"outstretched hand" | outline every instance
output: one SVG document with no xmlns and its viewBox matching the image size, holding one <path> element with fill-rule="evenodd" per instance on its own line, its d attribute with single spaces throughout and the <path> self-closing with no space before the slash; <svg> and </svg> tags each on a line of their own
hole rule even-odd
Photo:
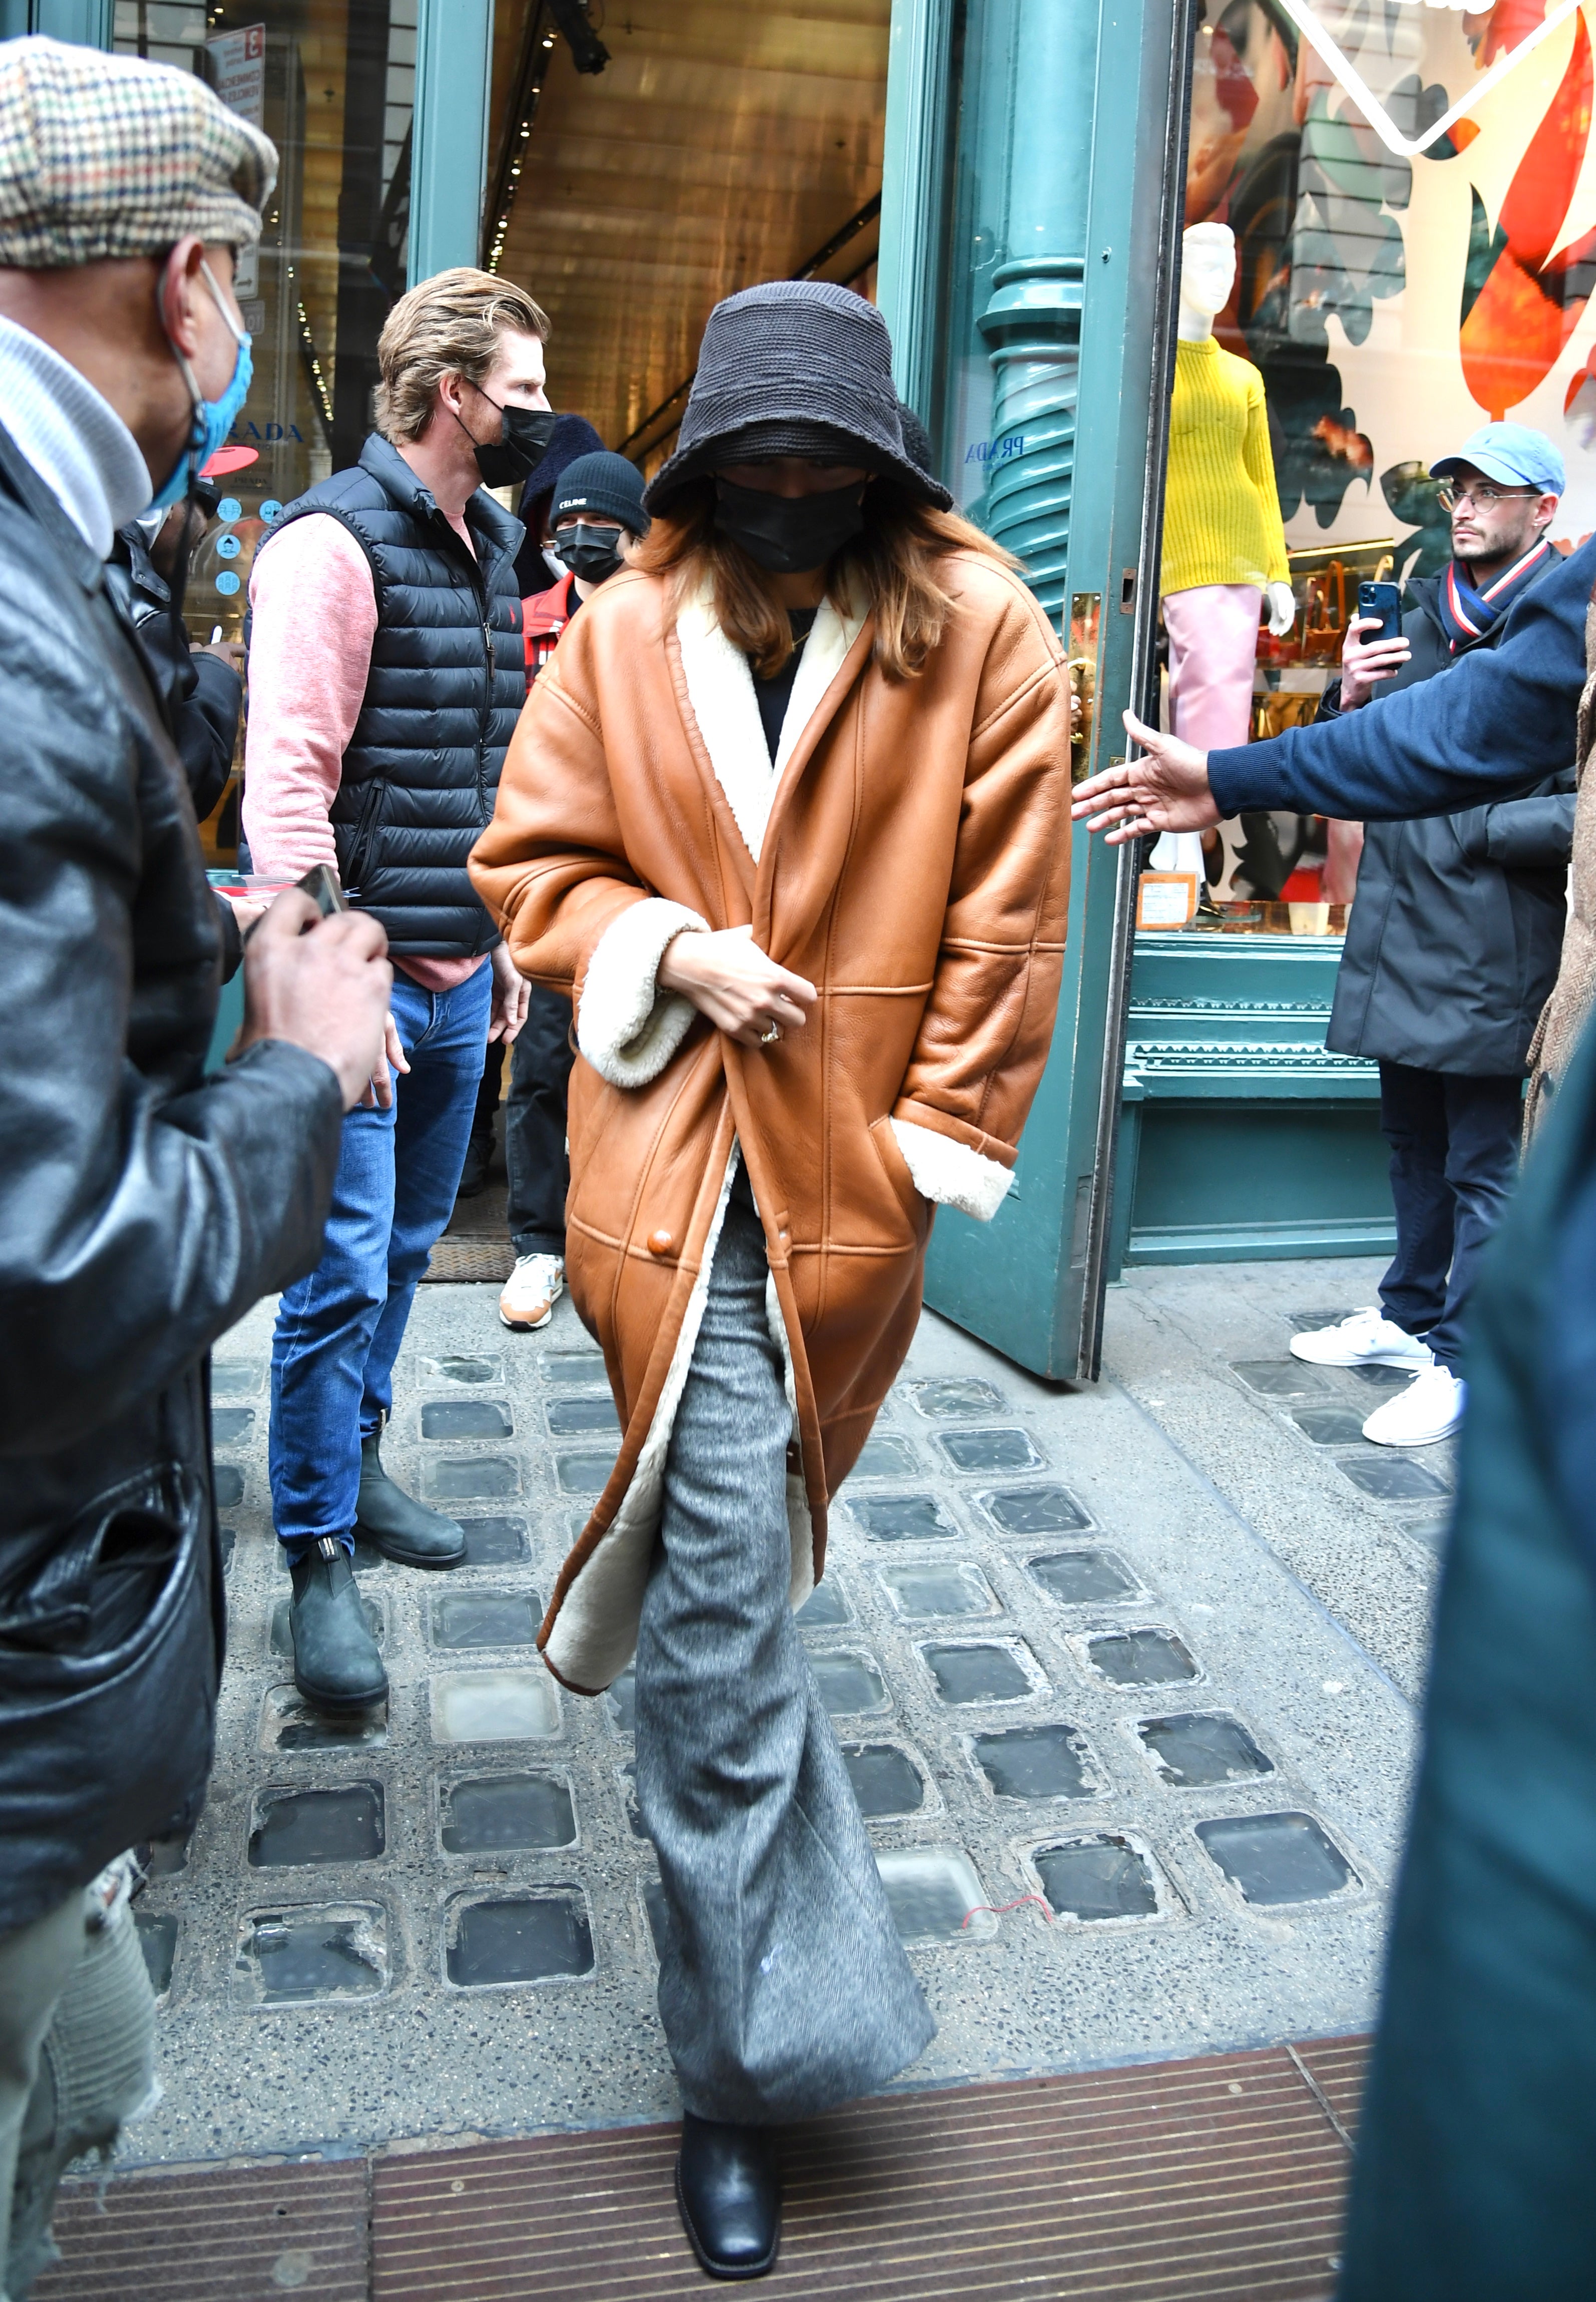
<svg viewBox="0 0 1596 2302">
<path fill-rule="evenodd" d="M 1107 844 L 1119 844 L 1157 833 L 1206 829 L 1222 820 L 1208 785 L 1207 753 L 1147 726 L 1128 710 L 1121 716 L 1128 734 L 1141 748 L 1142 755 L 1109 769 L 1076 786 L 1071 815 L 1093 831 L 1105 831 Z"/>
</svg>

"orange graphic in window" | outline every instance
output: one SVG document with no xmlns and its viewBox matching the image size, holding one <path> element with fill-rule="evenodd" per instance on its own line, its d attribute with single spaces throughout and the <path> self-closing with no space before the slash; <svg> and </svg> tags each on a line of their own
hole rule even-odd
<svg viewBox="0 0 1596 2302">
<path fill-rule="evenodd" d="M 1569 208 L 1591 135 L 1593 60 L 1583 13 L 1577 16 L 1572 54 L 1555 96 L 1512 181 L 1493 234 L 1477 192 L 1461 308 L 1460 346 L 1465 380 L 1474 399 L 1495 420 L 1528 397 L 1551 369 L 1581 315 L 1596 277 L 1596 231 L 1551 256 Z"/>
</svg>

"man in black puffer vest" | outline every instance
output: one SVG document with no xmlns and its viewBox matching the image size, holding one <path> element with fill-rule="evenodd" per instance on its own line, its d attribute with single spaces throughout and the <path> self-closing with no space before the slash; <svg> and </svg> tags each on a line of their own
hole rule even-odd
<svg viewBox="0 0 1596 2302">
<path fill-rule="evenodd" d="M 501 761 L 525 697 L 524 643 L 514 563 L 525 530 L 486 491 L 523 478 L 537 461 L 553 423 L 544 391 L 545 315 L 525 292 L 501 279 L 460 268 L 424 281 L 396 304 L 380 339 L 377 426 L 356 465 L 290 504 L 254 569 L 244 826 L 257 871 L 294 878 L 321 863 L 335 871 L 349 903 L 382 922 L 396 967 L 387 1056 L 399 1077 L 392 1097 L 349 1117 L 321 1265 L 282 1296 L 273 1353 L 270 1464 L 275 1528 L 290 1556 L 296 1682 L 306 1699 L 329 1710 L 360 1710 L 386 1693 L 386 1675 L 354 1586 L 350 1562 L 357 1527 L 390 1558 L 416 1567 L 451 1567 L 465 1556 L 462 1529 L 402 1491 L 383 1473 L 379 1445 L 413 1293 L 455 1199 L 487 1042 L 515 1038 L 527 993 L 471 886 L 466 860 L 492 812 Z"/>
</svg>

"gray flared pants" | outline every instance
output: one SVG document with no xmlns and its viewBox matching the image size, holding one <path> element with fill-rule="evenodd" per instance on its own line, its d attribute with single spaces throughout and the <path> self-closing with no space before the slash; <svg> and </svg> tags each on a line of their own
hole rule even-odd
<svg viewBox="0 0 1596 2302">
<path fill-rule="evenodd" d="M 643 1603 L 635 1666 L 637 1788 L 642 1818 L 658 1854 L 670 1925 L 658 1987 L 660 2013 L 686 2109 L 702 2117 L 757 2125 L 810 2116 L 881 2085 L 923 2052 L 936 2028 L 896 1936 L 857 1804 L 789 1607 L 790 1544 L 785 1500 L 786 1449 L 793 1432 L 780 1354 L 767 1325 L 765 1239 L 744 1177 L 738 1173 L 715 1256 L 705 1312 L 668 1450 L 660 1538 Z"/>
</svg>

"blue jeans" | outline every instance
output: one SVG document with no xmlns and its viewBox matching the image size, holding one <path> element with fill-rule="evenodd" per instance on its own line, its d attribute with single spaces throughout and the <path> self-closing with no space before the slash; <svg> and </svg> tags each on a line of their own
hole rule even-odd
<svg viewBox="0 0 1596 2302">
<path fill-rule="evenodd" d="M 388 1111 L 357 1109 L 345 1117 L 340 1162 L 321 1261 L 315 1271 L 283 1292 L 273 1341 L 269 1476 L 279 1538 L 295 1546 L 324 1535 L 349 1537 L 356 1515 L 363 1439 L 377 1431 L 391 1408 L 392 1371 L 417 1283 L 454 1206 L 482 1072 L 491 996 L 491 967 L 485 963 L 457 987 L 430 994 L 396 970 L 391 1008 L 411 1071 L 395 1079 L 395 1103 Z"/>
</svg>

